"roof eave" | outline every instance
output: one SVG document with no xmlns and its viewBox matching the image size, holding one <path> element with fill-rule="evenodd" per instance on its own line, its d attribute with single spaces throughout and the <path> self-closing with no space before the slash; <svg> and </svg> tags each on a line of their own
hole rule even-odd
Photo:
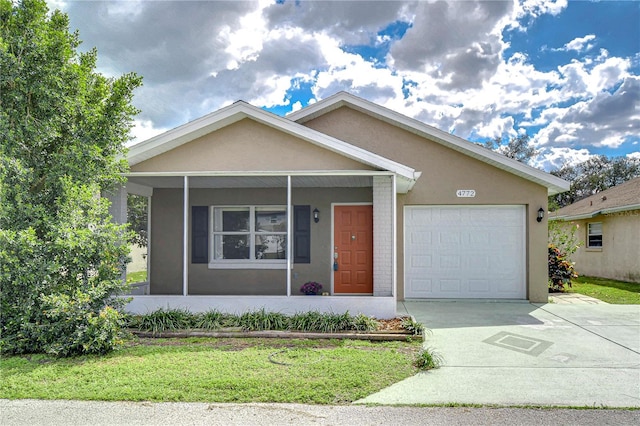
<svg viewBox="0 0 640 426">
<path fill-rule="evenodd" d="M 345 92 L 340 92 L 332 96 L 288 115 L 287 118 L 299 123 L 303 123 L 340 107 L 348 106 L 368 115 L 372 115 L 379 119 L 408 131 L 427 138 L 478 160 L 489 164 L 545 187 L 548 189 L 548 195 L 553 195 L 570 190 L 570 183 L 562 179 L 527 165 L 448 133 L 417 120 Z"/>
<path fill-rule="evenodd" d="M 335 138 L 258 108 L 242 101 L 236 103 L 135 145 L 130 148 L 127 157 L 130 166 L 134 165 L 175 148 L 202 136 L 246 118 L 249 118 L 258 122 L 322 147 L 356 161 L 372 167 L 390 171 L 409 180 L 415 179 L 415 170 L 412 168 Z"/>
</svg>

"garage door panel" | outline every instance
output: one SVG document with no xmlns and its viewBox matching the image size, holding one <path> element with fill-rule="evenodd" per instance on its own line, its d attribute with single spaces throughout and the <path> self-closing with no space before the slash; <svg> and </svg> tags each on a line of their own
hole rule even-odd
<svg viewBox="0 0 640 426">
<path fill-rule="evenodd" d="M 460 292 L 461 288 L 461 284 L 460 280 L 448 279 L 439 280 L 439 292 L 446 294 L 456 294 Z"/>
<path fill-rule="evenodd" d="M 410 244 L 431 244 L 432 240 L 432 232 L 426 231 L 417 231 L 411 235 L 409 241 Z"/>
<path fill-rule="evenodd" d="M 413 206 L 405 208 L 405 298 L 497 298 L 526 299 L 525 224 L 525 206 Z"/>
<path fill-rule="evenodd" d="M 423 268 L 431 268 L 432 264 L 432 256 L 428 255 L 413 255 L 415 256 L 411 256 L 411 264 L 410 262 L 411 267 L 416 269 Z"/>
<path fill-rule="evenodd" d="M 475 279 L 477 280 L 469 280 L 468 284 L 470 284 L 468 288 L 470 293 L 477 294 L 485 294 L 489 292 L 490 290 L 490 285 L 489 280 L 485 279 L 483 280 L 479 280 Z"/>
<path fill-rule="evenodd" d="M 417 294 L 421 294 L 425 296 L 425 297 L 432 292 L 432 280 L 426 279 L 421 279 L 415 278 L 408 283 L 408 287 L 410 288 L 412 293 Z"/>
</svg>

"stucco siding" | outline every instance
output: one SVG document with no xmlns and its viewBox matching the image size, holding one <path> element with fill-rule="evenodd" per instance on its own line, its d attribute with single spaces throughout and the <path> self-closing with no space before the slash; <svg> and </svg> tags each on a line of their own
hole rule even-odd
<svg viewBox="0 0 640 426">
<path fill-rule="evenodd" d="M 635 282 L 640 282 L 640 210 L 638 210 L 596 216 L 591 219 L 572 222 L 579 226 L 575 236 L 581 244 L 580 248 L 570 257 L 575 264 L 576 272 L 580 275 L 593 276 Z M 588 223 L 602 223 L 603 240 L 602 248 L 587 248 L 587 235 Z M 572 223 L 565 223 L 564 227 L 570 227 Z"/>
<path fill-rule="evenodd" d="M 245 119 L 135 165 L 131 167 L 131 172 L 217 171 L 271 171 L 294 170 L 372 170 L 372 168 L 318 146 L 249 119 Z"/>
<path fill-rule="evenodd" d="M 514 175 L 422 137 L 349 108 L 343 107 L 304 123 L 308 127 L 328 134 L 413 168 L 423 174 L 408 194 L 398 196 L 397 230 L 403 230 L 403 207 L 410 205 L 487 205 L 496 204 L 511 205 L 518 204 L 526 206 L 527 240 L 527 298 L 535 303 L 548 301 L 547 286 L 547 237 L 546 218 L 539 224 L 535 218 L 535 212 L 541 207 L 547 209 L 547 188 Z M 403 262 L 399 261 L 397 269 L 398 299 L 404 299 Z M 475 198 L 458 198 L 455 193 L 459 189 L 472 189 L 476 191 Z M 398 259 L 404 259 L 404 246 L 402 232 L 398 232 Z"/>
</svg>

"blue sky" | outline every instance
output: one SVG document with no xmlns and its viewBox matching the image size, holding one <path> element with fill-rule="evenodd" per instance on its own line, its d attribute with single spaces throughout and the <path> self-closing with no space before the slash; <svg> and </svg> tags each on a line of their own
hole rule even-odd
<svg viewBox="0 0 640 426">
<path fill-rule="evenodd" d="M 140 141 L 194 119 L 240 99 L 282 115 L 344 90 L 477 143 L 500 136 L 505 140 L 526 133 L 540 152 L 533 165 L 547 170 L 585 160 L 594 154 L 640 157 L 640 2 L 540 0 L 492 1 L 197 1 L 79 1 L 49 0 L 49 6 L 68 13 L 72 29 L 78 29 L 85 49 L 98 48 L 98 71 L 114 77 L 132 71 L 144 76 L 144 87 L 137 91 L 134 103 L 141 111 L 132 134 Z"/>
</svg>

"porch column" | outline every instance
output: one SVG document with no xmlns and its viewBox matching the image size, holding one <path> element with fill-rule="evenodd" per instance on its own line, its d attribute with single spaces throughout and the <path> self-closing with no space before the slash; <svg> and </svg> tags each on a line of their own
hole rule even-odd
<svg viewBox="0 0 640 426">
<path fill-rule="evenodd" d="M 292 202 L 292 192 L 291 188 L 292 180 L 291 175 L 287 175 L 287 247 L 286 251 L 287 255 L 287 297 L 291 296 L 291 287 L 292 259 L 293 253 L 292 246 L 293 248 L 292 239 L 292 230 L 293 224 L 292 217 L 293 213 Z"/>
<path fill-rule="evenodd" d="M 125 224 L 128 222 L 127 207 L 127 190 L 123 184 L 108 192 L 101 194 L 111 202 L 108 211 L 112 218 L 112 222 L 118 224 Z M 121 279 L 126 284 L 126 264 L 122 271 Z"/>
<path fill-rule="evenodd" d="M 184 175 L 183 203 L 183 296 L 188 296 L 188 241 L 189 235 L 188 236 L 189 201 L 189 177 Z"/>
<path fill-rule="evenodd" d="M 395 222 L 394 209 L 395 201 L 394 176 L 373 176 L 373 233 L 374 255 L 373 284 L 373 296 L 392 296 L 394 292 L 394 261 L 396 240 L 395 235 Z"/>
<path fill-rule="evenodd" d="M 108 211 L 111 216 L 114 223 L 121 224 L 127 223 L 127 190 L 125 186 L 121 185 L 112 190 L 103 194 L 111 203 L 109 207 Z"/>
</svg>

